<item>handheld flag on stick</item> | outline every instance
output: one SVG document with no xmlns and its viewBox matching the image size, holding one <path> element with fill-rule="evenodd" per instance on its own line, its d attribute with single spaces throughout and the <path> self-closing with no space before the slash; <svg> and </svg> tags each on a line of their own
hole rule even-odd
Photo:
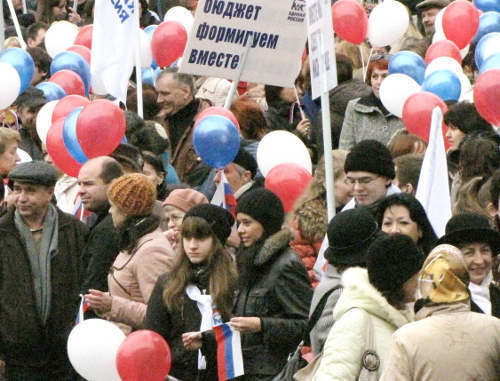
<svg viewBox="0 0 500 381">
<path fill-rule="evenodd" d="M 235 330 L 228 324 L 224 323 L 213 328 L 217 344 L 218 381 L 224 381 L 238 377 L 244 374 L 243 359 L 241 345 L 241 337 L 239 332 Z"/>
<path fill-rule="evenodd" d="M 81 299 L 79 307 L 75 321 L 75 325 L 77 325 L 80 323 L 84 320 L 84 315 L 88 308 L 88 305 L 83 295 L 81 293 L 80 295 L 80 299 Z"/>
</svg>

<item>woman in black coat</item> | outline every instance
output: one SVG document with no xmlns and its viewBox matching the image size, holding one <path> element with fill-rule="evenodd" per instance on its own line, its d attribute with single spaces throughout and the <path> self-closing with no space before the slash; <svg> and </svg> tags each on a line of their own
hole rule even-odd
<svg viewBox="0 0 500 381">
<path fill-rule="evenodd" d="M 216 344 L 212 332 L 212 327 L 220 323 L 229 321 L 236 287 L 236 269 L 233 259 L 223 246 L 229 236 L 234 220 L 230 213 L 224 209 L 210 204 L 196 205 L 185 214 L 181 230 L 183 249 L 179 262 L 172 270 L 159 278 L 150 298 L 145 320 L 145 327 L 162 335 L 171 347 L 173 360 L 170 375 L 184 381 L 199 380 L 217 380 Z M 208 308 L 199 308 L 200 304 Z"/>
<path fill-rule="evenodd" d="M 285 216 L 281 202 L 273 193 L 265 189 L 256 189 L 245 194 L 238 200 L 237 213 L 238 231 L 242 244 L 236 256 L 238 265 L 239 279 L 239 288 L 234 307 L 231 325 L 242 333 L 242 346 L 245 375 L 241 380 L 269 380 L 278 373 L 285 364 L 289 353 L 294 350 L 303 337 L 308 319 L 308 313 L 312 295 L 312 291 L 306 270 L 300 258 L 288 245 L 293 235 L 286 230 L 280 230 Z"/>
</svg>

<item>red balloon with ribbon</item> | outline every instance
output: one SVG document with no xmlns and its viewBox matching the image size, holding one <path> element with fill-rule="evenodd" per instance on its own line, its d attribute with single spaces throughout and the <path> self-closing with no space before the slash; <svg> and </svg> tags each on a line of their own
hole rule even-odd
<svg viewBox="0 0 500 381">
<path fill-rule="evenodd" d="M 228 118 L 228 119 L 232 121 L 239 131 L 240 131 L 240 127 L 238 121 L 235 116 L 230 110 L 223 108 L 225 107 L 220 107 L 216 106 L 218 107 L 209 107 L 205 109 L 197 115 L 195 121 L 194 126 L 196 126 L 200 120 L 210 115 L 217 115 Z"/>
<path fill-rule="evenodd" d="M 75 72 L 71 70 L 64 69 L 55 73 L 50 77 L 49 81 L 57 84 L 63 88 L 67 95 L 76 95 L 85 96 L 85 86 L 83 81 L 79 75 Z"/>
<path fill-rule="evenodd" d="M 408 131 L 422 138 L 427 142 L 429 142 L 430 129 L 432 117 L 432 112 L 435 107 L 439 107 L 444 115 L 448 108 L 445 102 L 433 93 L 423 91 L 412 95 L 406 100 L 404 105 L 402 119 Z M 449 145 L 445 136 L 446 132 L 446 126 L 443 121 L 442 128 L 445 145 L 445 149 L 449 149 Z"/>
<path fill-rule="evenodd" d="M 183 54 L 187 41 L 187 33 L 185 28 L 181 23 L 174 21 L 167 21 L 161 23 L 155 30 L 151 42 L 151 46 L 153 57 L 159 67 L 165 67 L 169 66 L 179 58 Z"/>
<path fill-rule="evenodd" d="M 471 2 L 464 0 L 455 0 L 446 7 L 443 13 L 442 23 L 443 31 L 447 39 L 455 43 L 459 49 L 465 48 L 472 40 L 476 34 L 479 27 L 479 11 Z"/>
<path fill-rule="evenodd" d="M 80 55 L 83 59 L 84 58 L 89 65 L 90 67 L 91 61 L 91 50 L 87 47 L 83 45 L 73 45 L 67 49 L 67 51 L 71 51 L 76 53 Z"/>
<path fill-rule="evenodd" d="M 54 122 L 61 118 L 65 118 L 75 109 L 82 106 L 85 106 L 91 102 L 88 99 L 82 96 L 76 95 L 68 95 L 58 101 L 52 113 L 52 122 Z"/>
<path fill-rule="evenodd" d="M 425 61 L 427 65 L 436 58 L 441 57 L 450 57 L 456 60 L 460 65 L 462 62 L 462 58 L 460 54 L 460 51 L 456 45 L 451 41 L 445 40 L 441 40 L 432 44 L 427 50 L 425 56 Z"/>
<path fill-rule="evenodd" d="M 163 337 L 151 330 L 138 330 L 128 335 L 120 346 L 117 353 L 116 362 L 119 375 L 123 381 L 161 381 L 165 380 L 171 368 L 172 356 L 170 347 Z"/>
<path fill-rule="evenodd" d="M 312 177 L 306 169 L 294 163 L 284 163 L 274 166 L 267 174 L 265 180 L 265 187 L 277 195 L 283 205 L 285 212 L 287 213 L 291 211 L 295 202 L 304 191 L 309 183 L 312 179 Z"/>
<path fill-rule="evenodd" d="M 365 40 L 368 28 L 368 18 L 366 13 L 360 3 L 354 0 L 338 0 L 332 7 L 332 18 L 334 31 L 343 39 L 355 44 L 360 44 Z"/>
<path fill-rule="evenodd" d="M 75 160 L 68 151 L 64 143 L 63 134 L 63 129 L 65 120 L 64 118 L 60 118 L 52 124 L 47 133 L 46 143 L 47 151 L 56 167 L 57 167 L 66 174 L 73 177 L 77 177 L 82 164 Z"/>
<path fill-rule="evenodd" d="M 496 126 L 500 126 L 500 69 L 491 69 L 480 75 L 476 81 L 473 92 L 474 103 L 479 114 L 488 122 Z"/>
<path fill-rule="evenodd" d="M 92 47 L 92 42 L 93 26 L 94 25 L 90 24 L 82 27 L 79 31 L 75 40 L 74 44 L 77 45 L 81 45 L 85 46 L 89 49 L 93 48 Z"/>
</svg>

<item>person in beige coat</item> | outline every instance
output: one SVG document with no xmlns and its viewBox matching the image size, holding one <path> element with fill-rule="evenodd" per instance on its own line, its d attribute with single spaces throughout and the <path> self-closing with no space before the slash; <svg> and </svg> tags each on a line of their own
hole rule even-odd
<svg viewBox="0 0 500 381">
<path fill-rule="evenodd" d="M 147 177 L 141 174 L 134 173 L 121 176 L 113 181 L 108 190 L 108 196 L 111 206 L 110 212 L 117 234 L 120 251 L 111 268 L 108 277 L 108 284 L 109 292 L 91 289 L 85 297 L 90 308 L 94 309 L 99 315 L 115 323 L 127 334 L 133 330 L 141 328 L 144 320 L 149 299 L 158 277 L 172 268 L 176 261 L 176 254 L 159 228 L 159 220 L 151 215 L 156 199 L 156 187 Z"/>
<path fill-rule="evenodd" d="M 421 297 L 415 306 L 424 305 L 416 314 L 416 321 L 401 328 L 394 334 L 387 363 L 381 380 L 388 381 L 427 381 L 458 380 L 471 381 L 475 380 L 488 381 L 496 381 L 500 379 L 500 320 L 494 317 L 470 311 L 470 301 L 467 289 L 467 269 L 460 250 L 453 246 L 445 244 L 436 247 L 429 255 L 425 262 L 419 278 L 419 290 Z"/>
</svg>

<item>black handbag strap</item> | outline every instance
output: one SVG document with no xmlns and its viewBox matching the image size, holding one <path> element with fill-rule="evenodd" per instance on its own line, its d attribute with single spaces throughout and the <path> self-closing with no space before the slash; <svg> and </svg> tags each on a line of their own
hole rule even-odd
<svg viewBox="0 0 500 381">
<path fill-rule="evenodd" d="M 304 341 L 308 343 L 309 341 L 309 335 L 311 331 L 314 327 L 321 316 L 326 305 L 328 299 L 331 294 L 336 290 L 343 287 L 339 284 L 329 290 L 322 296 L 314 310 L 308 322 L 307 328 L 304 337 Z"/>
</svg>

